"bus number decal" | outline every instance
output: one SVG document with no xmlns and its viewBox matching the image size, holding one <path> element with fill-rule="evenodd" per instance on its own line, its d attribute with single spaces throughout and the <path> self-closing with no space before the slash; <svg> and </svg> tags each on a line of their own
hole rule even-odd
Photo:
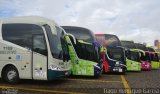
<svg viewBox="0 0 160 94">
<path fill-rule="evenodd" d="M 0 54 L 16 54 L 16 50 L 13 50 L 13 47 L 3 47 L 3 50 L 0 51 Z"/>
</svg>

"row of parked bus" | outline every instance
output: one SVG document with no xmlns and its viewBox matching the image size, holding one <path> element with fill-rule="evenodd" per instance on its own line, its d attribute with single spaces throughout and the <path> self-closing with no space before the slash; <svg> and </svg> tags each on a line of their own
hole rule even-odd
<svg viewBox="0 0 160 94">
<path fill-rule="evenodd" d="M 91 76 L 95 77 L 99 77 L 103 73 L 120 73 L 124 74 L 128 71 L 138 71 L 145 70 L 158 69 L 160 66 L 158 54 L 153 48 L 147 47 L 143 44 L 135 43 L 132 41 L 120 41 L 117 36 L 109 34 L 95 34 L 91 31 L 85 28 L 72 26 L 59 26 L 53 21 L 45 18 L 34 16 L 30 16 L 26 17 L 18 17 L 14 18 L 0 19 L 0 31 L 1 29 L 0 36 L 0 76 L 3 80 L 12 84 L 16 83 L 21 79 L 46 80 L 52 80 L 61 77 L 72 75 Z"/>
</svg>

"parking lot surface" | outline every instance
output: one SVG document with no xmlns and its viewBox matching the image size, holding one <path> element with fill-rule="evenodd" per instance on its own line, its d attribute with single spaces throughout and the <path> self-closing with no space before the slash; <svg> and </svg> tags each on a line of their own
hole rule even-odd
<svg viewBox="0 0 160 94">
<path fill-rule="evenodd" d="M 79 94 L 115 94 L 119 93 L 124 94 L 124 93 L 128 94 L 135 93 L 135 91 L 133 92 L 134 89 L 138 90 L 140 89 L 141 91 L 137 92 L 137 94 L 138 94 L 142 93 L 142 88 L 143 89 L 147 88 L 151 89 L 154 89 L 155 91 L 153 92 L 159 94 L 157 89 L 159 89 L 160 87 L 160 69 L 158 70 L 147 71 L 137 72 L 127 72 L 126 75 L 116 74 L 104 74 L 99 77 L 100 78 L 87 77 L 79 76 L 75 76 L 64 78 L 59 79 L 52 81 L 45 81 L 25 80 L 21 80 L 19 84 L 13 85 L 8 84 L 1 81 L 0 82 L 1 93 L 4 94 L 48 94 L 72 94 L 70 93 Z M 143 91 L 144 92 L 143 93 L 150 94 L 152 92 L 148 93 Z"/>
</svg>

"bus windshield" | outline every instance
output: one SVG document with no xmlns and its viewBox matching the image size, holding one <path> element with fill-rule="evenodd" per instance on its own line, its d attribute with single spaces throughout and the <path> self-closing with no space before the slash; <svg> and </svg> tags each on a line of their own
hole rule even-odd
<svg viewBox="0 0 160 94">
<path fill-rule="evenodd" d="M 136 49 L 136 47 L 133 41 L 121 41 L 121 45 L 126 48 L 132 49 Z"/>
<path fill-rule="evenodd" d="M 159 62 L 158 54 L 156 53 L 150 53 L 151 61 L 154 61 Z"/>
<path fill-rule="evenodd" d="M 84 40 L 86 42 L 95 42 L 96 41 L 95 37 L 92 32 L 92 31 L 89 30 L 84 28 L 78 27 L 66 26 L 62 26 L 67 33 L 71 33 L 72 34 L 79 40 Z"/>
<path fill-rule="evenodd" d="M 52 31 L 49 25 L 43 25 L 47 33 L 50 46 L 51 51 L 53 58 L 59 59 L 63 59 L 61 57 L 63 50 L 62 52 L 61 38 L 64 34 L 60 28 L 56 27 L 56 29 L 57 35 L 54 34 L 56 33 L 52 33 Z"/>
<path fill-rule="evenodd" d="M 102 45 L 106 47 L 111 46 L 109 47 L 113 46 L 111 47 L 121 46 L 121 43 L 119 39 L 116 35 L 108 34 L 96 34 L 96 38 L 98 42 Z"/>
<path fill-rule="evenodd" d="M 148 51 L 152 52 L 156 52 L 155 51 L 153 48 L 147 47 Z"/>
<path fill-rule="evenodd" d="M 99 62 L 99 58 L 98 49 L 97 47 L 91 44 L 80 43 L 76 38 L 76 44 L 74 44 L 73 39 L 72 37 L 69 37 L 73 45 L 78 57 L 81 59 L 83 59 L 93 61 L 98 63 Z"/>
<path fill-rule="evenodd" d="M 127 51 L 126 54 L 127 58 L 134 61 L 140 62 L 139 52 L 138 54 L 138 52 L 131 51 Z"/>
<path fill-rule="evenodd" d="M 145 61 L 149 61 L 150 63 L 150 56 L 148 52 L 147 53 L 146 51 L 144 56 L 143 52 L 140 52 L 141 55 L 140 60 Z"/>
<path fill-rule="evenodd" d="M 104 35 L 99 35 L 101 36 L 96 35 L 96 39 L 98 42 L 99 43 L 104 46 L 106 46 L 105 42 L 105 38 Z"/>
<path fill-rule="evenodd" d="M 108 47 L 107 49 L 107 53 L 110 58 L 116 60 L 123 62 L 125 61 L 124 57 L 124 53 L 122 48 L 120 48 Z"/>
<path fill-rule="evenodd" d="M 108 34 L 104 34 L 105 38 L 105 42 L 106 46 L 121 46 L 120 40 L 119 40 L 117 36 Z"/>
<path fill-rule="evenodd" d="M 140 49 L 144 51 L 148 51 L 145 45 L 137 43 L 135 43 L 136 47 L 139 49 Z"/>
</svg>

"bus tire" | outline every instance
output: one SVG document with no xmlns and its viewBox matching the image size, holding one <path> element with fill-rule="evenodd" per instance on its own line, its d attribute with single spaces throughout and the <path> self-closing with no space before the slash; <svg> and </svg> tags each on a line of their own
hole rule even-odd
<svg viewBox="0 0 160 94">
<path fill-rule="evenodd" d="M 15 84 L 19 82 L 19 74 L 17 68 L 13 66 L 10 66 L 6 67 L 6 68 L 3 75 L 4 75 L 3 79 L 10 84 Z"/>
</svg>

